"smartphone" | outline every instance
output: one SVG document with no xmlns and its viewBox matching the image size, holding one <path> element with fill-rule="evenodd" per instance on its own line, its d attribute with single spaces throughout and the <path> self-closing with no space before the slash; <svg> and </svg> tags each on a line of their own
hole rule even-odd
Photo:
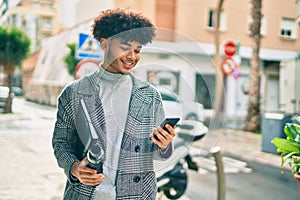
<svg viewBox="0 0 300 200">
<path fill-rule="evenodd" d="M 177 124 L 180 119 L 181 118 L 175 117 L 177 118 L 167 118 L 161 123 L 160 127 L 161 127 L 168 132 L 168 129 L 164 126 L 167 124 L 168 124 L 173 127 Z M 154 134 L 155 139 L 158 140 L 159 140 L 157 136 Z"/>
</svg>

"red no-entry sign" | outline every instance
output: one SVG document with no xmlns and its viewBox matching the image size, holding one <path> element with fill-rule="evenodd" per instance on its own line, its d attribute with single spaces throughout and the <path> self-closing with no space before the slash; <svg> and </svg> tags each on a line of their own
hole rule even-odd
<svg viewBox="0 0 300 200">
<path fill-rule="evenodd" d="M 235 43 L 232 41 L 227 41 L 224 45 L 224 52 L 227 57 L 231 57 L 235 55 L 237 51 L 237 47 Z"/>
<path fill-rule="evenodd" d="M 75 71 L 76 80 L 77 79 L 84 77 L 84 76 L 89 74 L 93 72 L 98 68 L 99 64 L 99 62 L 95 60 L 91 59 L 84 59 L 86 60 L 81 60 L 77 65 Z"/>
<path fill-rule="evenodd" d="M 231 57 L 228 57 L 224 59 L 223 60 L 221 63 L 221 68 L 224 74 L 227 75 L 231 75 L 238 66 L 235 62 Z"/>
</svg>

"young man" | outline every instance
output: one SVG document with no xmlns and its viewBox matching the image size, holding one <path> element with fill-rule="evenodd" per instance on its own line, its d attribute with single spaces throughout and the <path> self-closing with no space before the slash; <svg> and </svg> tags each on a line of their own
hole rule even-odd
<svg viewBox="0 0 300 200">
<path fill-rule="evenodd" d="M 160 95 L 150 84 L 137 78 L 132 72 L 139 60 L 142 46 L 152 41 L 155 36 L 155 29 L 150 20 L 140 14 L 120 9 L 113 9 L 102 12 L 94 20 L 92 31 L 95 38 L 100 41 L 100 45 L 104 52 L 104 59 L 96 72 L 70 84 L 64 89 L 59 98 L 57 117 L 52 142 L 54 150 L 59 166 L 63 168 L 68 179 L 63 199 L 139 199 L 143 200 L 156 198 L 156 179 L 153 167 L 153 159 L 166 159 L 170 157 L 173 150 L 172 141 L 175 136 L 174 128 L 167 125 L 168 132 L 159 127 L 165 116 Z M 85 102 L 90 118 L 99 138 L 102 149 L 105 153 L 105 158 L 103 164 L 103 174 L 86 166 L 87 160 L 84 150 L 84 146 L 76 129 L 77 123 L 76 119 L 81 98 Z M 158 139 L 154 139 L 153 132 L 157 135 Z"/>
</svg>

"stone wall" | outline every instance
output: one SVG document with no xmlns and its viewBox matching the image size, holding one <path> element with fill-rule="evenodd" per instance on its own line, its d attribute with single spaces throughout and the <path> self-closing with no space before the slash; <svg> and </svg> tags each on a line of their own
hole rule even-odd
<svg viewBox="0 0 300 200">
<path fill-rule="evenodd" d="M 58 97 L 65 86 L 66 85 L 56 83 L 54 82 L 44 82 L 32 81 L 30 85 L 30 86 L 25 92 L 25 96 L 26 100 L 27 100 L 41 104 L 51 106 L 57 106 L 57 103 Z"/>
<path fill-rule="evenodd" d="M 69 49 L 67 46 L 68 44 L 77 43 L 79 37 L 79 33 L 89 33 L 90 25 L 91 20 L 87 20 L 77 25 L 54 36 L 44 39 L 42 43 L 41 50 L 37 54 L 33 56 L 27 61 L 25 69 L 27 69 L 23 73 L 27 72 L 26 78 L 23 83 L 23 88 L 26 100 L 46 105 L 53 106 L 57 106 L 57 99 L 61 92 L 64 87 L 75 79 L 68 72 L 66 65 L 64 62 L 64 56 L 68 53 Z"/>
</svg>

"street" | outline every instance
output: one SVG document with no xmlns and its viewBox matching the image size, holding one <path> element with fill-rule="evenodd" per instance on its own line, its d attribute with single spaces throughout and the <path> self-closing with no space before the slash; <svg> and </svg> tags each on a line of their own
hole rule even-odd
<svg viewBox="0 0 300 200">
<path fill-rule="evenodd" d="M 279 174 L 281 169 L 265 165 L 256 162 L 248 163 L 237 159 L 239 158 L 234 159 L 234 156 L 230 156 L 225 154 L 223 162 L 225 167 L 226 185 L 226 199 L 231 200 L 251 200 L 255 199 L 260 200 L 283 200 L 287 199 L 292 200 L 298 200 L 300 197 L 297 192 L 297 185 L 291 176 L 289 171 L 285 171 L 284 175 Z M 190 184 L 188 188 L 187 195 L 190 199 L 212 200 L 217 199 L 217 181 L 212 164 L 212 160 L 208 162 L 202 159 L 201 169 L 204 171 L 200 175 L 195 172 L 190 171 Z"/>
<path fill-rule="evenodd" d="M 2 162 L 0 166 L 0 200 L 15 199 L 21 200 L 44 199 L 57 200 L 62 198 L 63 191 L 66 180 L 62 170 L 58 167 L 54 157 L 51 142 L 52 133 L 55 119 L 56 108 L 40 105 L 30 102 L 28 102 L 21 98 L 15 98 L 13 105 L 13 114 L 0 114 L 0 154 Z M 254 162 L 246 162 L 225 151 L 223 160 L 226 177 L 226 199 L 231 200 L 251 200 L 249 199 L 266 200 L 295 200 L 299 199 L 296 183 L 287 170 L 284 175 L 280 174 L 280 168 Z M 214 160 L 209 156 L 205 157 L 193 157 L 200 164 L 200 168 L 199 172 L 189 171 L 189 179 L 188 188 L 185 196 L 180 199 L 184 200 L 188 199 L 197 200 L 212 200 L 217 199 L 217 184 Z M 197 146 L 193 146 L 190 151 L 195 154 L 200 151 Z"/>
</svg>

